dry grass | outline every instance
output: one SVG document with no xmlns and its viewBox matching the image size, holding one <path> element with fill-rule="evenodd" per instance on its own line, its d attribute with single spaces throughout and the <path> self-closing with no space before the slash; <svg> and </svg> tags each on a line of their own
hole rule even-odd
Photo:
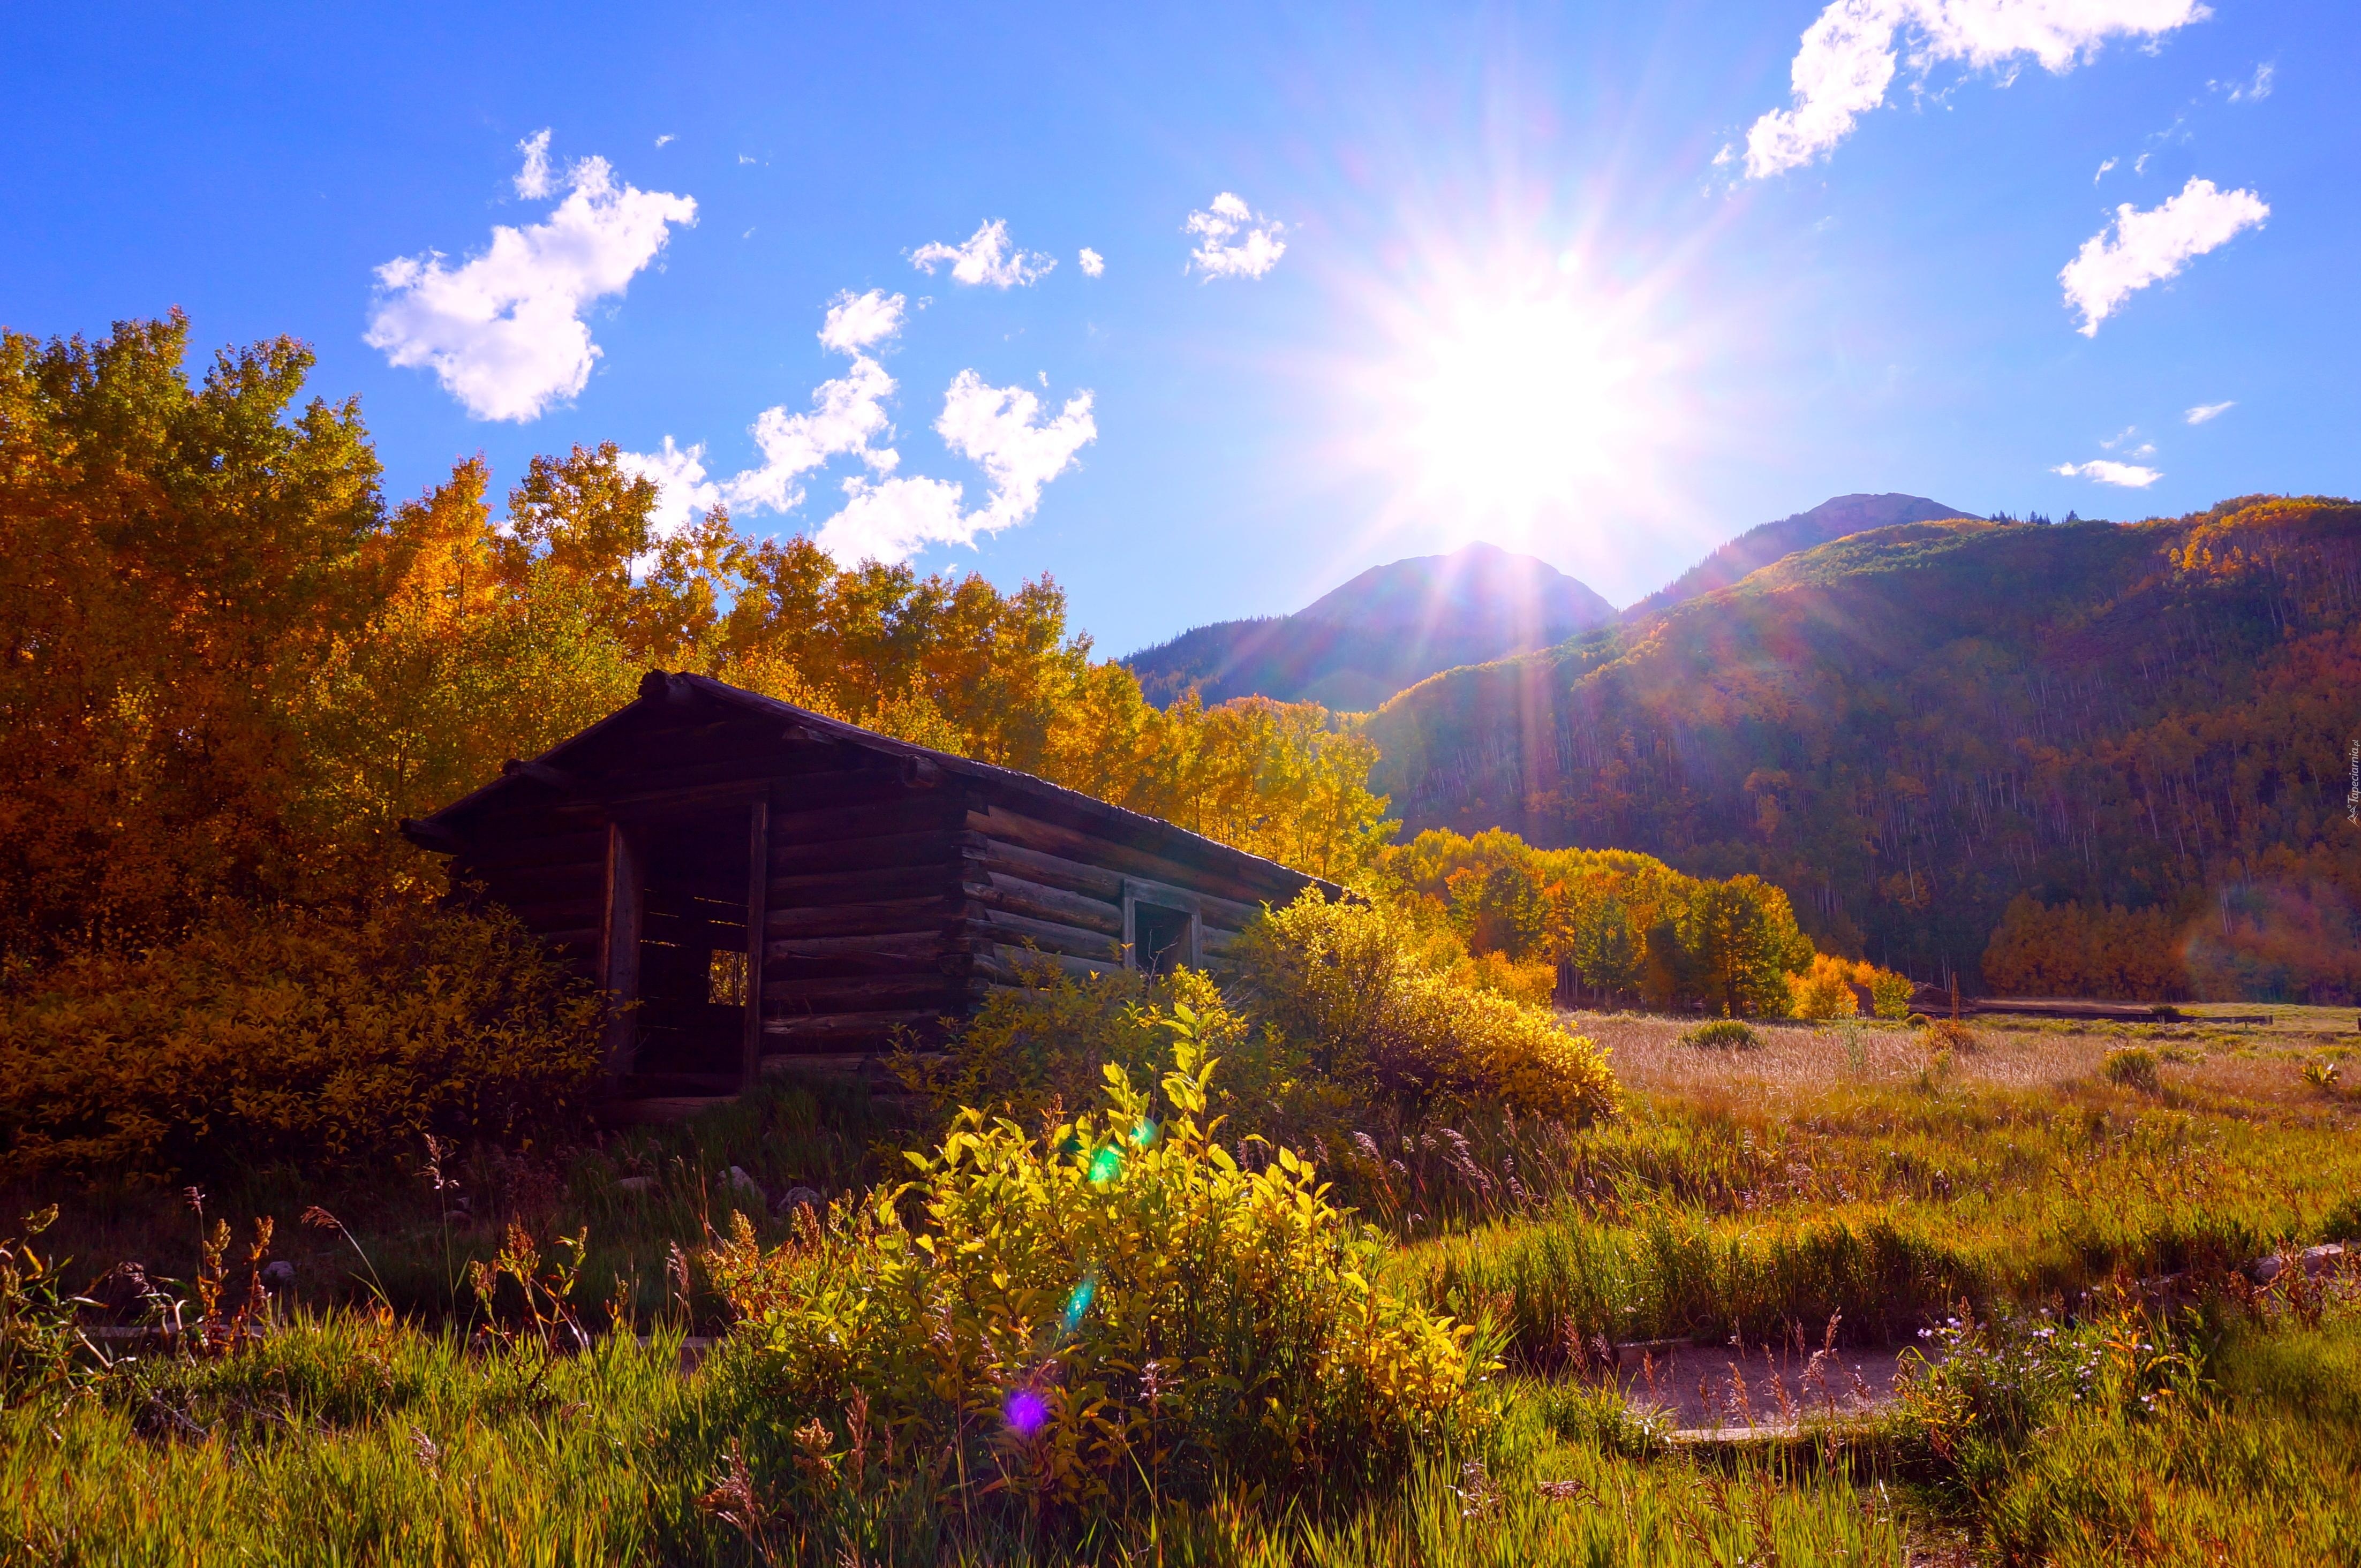
<svg viewBox="0 0 2361 1568">
<path fill-rule="evenodd" d="M 2241 1102 L 2299 1114 L 2361 1105 L 2361 1092 L 2326 1093 L 2301 1080 L 2301 1063 L 2323 1050 L 2334 1056 L 2354 1044 L 2350 1013 L 2324 1008 L 2274 1009 L 2271 1025 L 2146 1025 L 1986 1018 L 1967 1025 L 1972 1043 L 1938 1066 L 1927 1032 L 1877 1021 L 1816 1025 L 1800 1022 L 1757 1023 L 1760 1048 L 1742 1051 L 1706 1050 L 1682 1043 L 1691 1020 L 1636 1014 L 1576 1014 L 1575 1025 L 1610 1052 L 1609 1063 L 1626 1090 L 1700 1108 L 1755 1107 L 1787 1112 L 1846 1086 L 1872 1089 L 1916 1086 L 1932 1080 L 1947 1087 L 2085 1091 L 2102 1081 L 2106 1054 L 2127 1045 L 2150 1045 L 2164 1058 L 2165 1094 L 2226 1112 Z"/>
</svg>

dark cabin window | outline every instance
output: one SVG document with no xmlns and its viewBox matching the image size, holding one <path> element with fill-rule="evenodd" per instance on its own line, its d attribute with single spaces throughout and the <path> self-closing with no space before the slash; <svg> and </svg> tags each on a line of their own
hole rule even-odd
<svg viewBox="0 0 2361 1568">
<path fill-rule="evenodd" d="M 1187 912 L 1142 903 L 1135 906 L 1135 959 L 1141 971 L 1164 975 L 1189 959 L 1192 916 Z"/>
</svg>

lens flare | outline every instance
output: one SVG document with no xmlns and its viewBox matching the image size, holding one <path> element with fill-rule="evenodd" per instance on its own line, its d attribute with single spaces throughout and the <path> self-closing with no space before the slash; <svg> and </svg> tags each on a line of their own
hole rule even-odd
<svg viewBox="0 0 2361 1568">
<path fill-rule="evenodd" d="M 1152 1145 L 1159 1133 L 1159 1127 L 1154 1120 L 1143 1117 L 1135 1128 L 1131 1135 L 1131 1141 L 1135 1148 L 1144 1150 Z"/>
<path fill-rule="evenodd" d="M 1089 1179 L 1093 1185 L 1104 1186 L 1115 1180 L 1120 1173 L 1123 1156 L 1115 1146 L 1110 1146 L 1100 1150 L 1092 1161 L 1089 1170 Z"/>
<path fill-rule="evenodd" d="M 1085 1277 L 1071 1292 L 1063 1310 L 1062 1322 L 1066 1333 L 1070 1334 L 1076 1332 L 1095 1298 L 1097 1284 L 1094 1275 Z"/>
<path fill-rule="evenodd" d="M 1011 1392 L 1005 1403 L 1005 1417 L 1007 1427 L 1020 1437 L 1029 1439 L 1038 1434 L 1048 1423 L 1049 1409 L 1046 1400 L 1034 1390 L 1021 1388 Z"/>
</svg>

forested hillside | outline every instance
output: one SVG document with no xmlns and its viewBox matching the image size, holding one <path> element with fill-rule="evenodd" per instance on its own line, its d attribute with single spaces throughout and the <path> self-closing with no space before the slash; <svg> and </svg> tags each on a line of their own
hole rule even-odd
<svg viewBox="0 0 2361 1568">
<path fill-rule="evenodd" d="M 1152 700 L 1168 704 L 1194 690 L 1209 704 L 1252 695 L 1363 712 L 1438 671 L 1547 646 L 1614 620 L 1614 608 L 1586 586 L 1545 563 L 1478 542 L 1446 555 L 1409 558 L 1368 569 L 1293 615 L 1208 624 L 1125 660 Z"/>
<path fill-rule="evenodd" d="M 1369 721 L 1382 759 L 1375 780 L 1411 827 L 1510 828 L 1535 843 L 1642 850 L 1698 875 L 1755 872 L 1788 890 L 1805 927 L 1823 941 L 1917 973 L 2023 992 L 2351 997 L 2361 985 L 2353 908 L 2361 895 L 2361 841 L 2345 800 L 2361 661 L 2361 509 L 2342 500 L 2246 498 L 2191 517 L 2130 525 L 1922 522 L 1857 535 L 1800 554 L 1655 619 L 1500 663 L 1451 671 L 1401 695 Z"/>
<path fill-rule="evenodd" d="M 1780 521 L 1761 524 L 1727 542 L 1665 587 L 1630 607 L 1623 614 L 1627 620 L 1642 620 L 1680 603 L 1739 582 L 1754 572 L 1791 554 L 1856 533 L 1905 523 L 1966 517 L 1957 510 L 1923 498 L 1891 493 L 1844 495 Z"/>
</svg>

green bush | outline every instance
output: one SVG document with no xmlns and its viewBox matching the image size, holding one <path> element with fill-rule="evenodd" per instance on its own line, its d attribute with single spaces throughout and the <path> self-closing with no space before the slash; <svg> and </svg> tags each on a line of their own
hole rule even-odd
<svg viewBox="0 0 2361 1568">
<path fill-rule="evenodd" d="M 1077 977 L 1044 959 L 1020 965 L 1020 985 L 991 992 L 973 1018 L 935 1052 L 898 1051 L 891 1065 L 906 1086 L 925 1098 L 943 1119 L 970 1107 L 1029 1124 L 1044 1113 L 1061 1117 L 1095 1102 L 1104 1091 L 1104 1069 L 1111 1066 L 1136 1079 L 1150 1079 L 1170 1056 L 1170 1020 L 1177 1007 L 1193 1014 L 1198 1038 L 1224 1061 L 1221 1109 L 1244 1120 L 1244 1130 L 1276 1135 L 1302 1124 L 1317 1101 L 1340 1098 L 1309 1079 L 1300 1054 L 1269 1031 L 1255 1028 L 1231 1009 L 1210 976 L 1186 968 L 1160 977 L 1123 970 Z"/>
<path fill-rule="evenodd" d="M 1603 1054 L 1592 1042 L 1564 1028 L 1548 1011 L 1462 985 L 1439 967 L 1433 943 L 1404 913 L 1383 905 L 1327 901 L 1314 891 L 1257 921 L 1232 950 L 1241 1012 L 1301 1052 L 1312 1069 L 1367 1104 L 1389 1103 L 1406 1123 L 1438 1102 L 1501 1104 L 1521 1113 L 1575 1122 L 1607 1113 L 1614 1104 L 1615 1084 Z"/>
<path fill-rule="evenodd" d="M 1727 1049 L 1757 1049 L 1763 1043 L 1754 1030 L 1745 1023 L 1736 1019 L 1724 1018 L 1708 1021 L 1685 1033 L 1682 1037 L 1683 1044 L 1699 1047 Z"/>
<path fill-rule="evenodd" d="M 2103 1074 L 2112 1082 L 2144 1092 L 2154 1093 L 2161 1090 L 2159 1058 L 2153 1049 L 2144 1047 L 2127 1047 L 2109 1051 L 2103 1060 Z"/>
<path fill-rule="evenodd" d="M 598 1069 L 600 1000 L 510 918 L 392 903 L 356 920 L 313 913 L 225 909 L 181 941 L 139 953 L 87 956 L 58 967 L 0 1003 L 0 1177 L 52 1175 L 150 1184 L 282 1161 L 313 1171 L 357 1168 L 421 1147 L 422 1136 L 511 1138 L 560 1121 L 578 1104 Z"/>
<path fill-rule="evenodd" d="M 1203 1118 L 1212 1072 L 1183 1014 L 1160 1108 L 1110 1066 L 1104 1110 L 1031 1135 L 1014 1123 L 963 1111 L 937 1153 L 912 1156 L 917 1180 L 840 1207 L 789 1245 L 764 1250 L 743 1222 L 707 1264 L 744 1321 L 715 1369 L 797 1457 L 795 1511 L 827 1514 L 892 1453 L 920 1464 L 954 1464 L 964 1479 L 1036 1505 L 1122 1504 L 1145 1495 L 1204 1495 L 1224 1477 L 1283 1487 L 1349 1475 L 1398 1475 L 1418 1454 L 1479 1422 L 1472 1390 L 1484 1367 L 1466 1325 L 1455 1326 L 1378 1282 L 1384 1245 L 1327 1202 L 1309 1164 L 1280 1148 L 1250 1171 L 1213 1141 Z"/>
</svg>

